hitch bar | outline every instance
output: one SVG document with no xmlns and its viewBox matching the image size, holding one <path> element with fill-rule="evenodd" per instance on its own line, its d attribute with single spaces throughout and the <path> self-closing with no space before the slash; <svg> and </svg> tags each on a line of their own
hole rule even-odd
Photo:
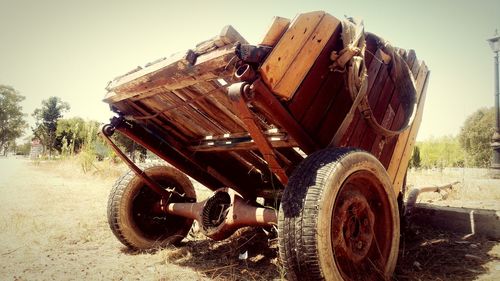
<svg viewBox="0 0 500 281">
<path fill-rule="evenodd" d="M 127 165 L 137 176 L 143 180 L 150 189 L 159 195 L 168 202 L 168 200 L 173 192 L 174 193 L 182 197 L 186 194 L 182 194 L 176 191 L 172 188 L 164 188 L 142 170 L 131 160 L 121 150 L 110 138 L 115 131 L 116 127 L 111 124 L 107 124 L 102 127 L 100 136 L 101 135 L 114 151 Z M 160 201 L 163 202 L 163 200 Z"/>
</svg>

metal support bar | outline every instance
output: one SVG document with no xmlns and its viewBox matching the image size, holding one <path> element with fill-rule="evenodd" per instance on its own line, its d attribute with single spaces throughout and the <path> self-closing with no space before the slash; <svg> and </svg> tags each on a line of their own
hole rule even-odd
<svg viewBox="0 0 500 281">
<path fill-rule="evenodd" d="M 254 118 L 252 113 L 248 107 L 245 98 L 245 91 L 248 91 L 249 84 L 242 82 L 231 85 L 228 90 L 229 97 L 236 111 L 240 114 L 240 118 L 244 123 L 247 128 L 248 132 L 258 147 L 272 172 L 275 173 L 279 180 L 285 185 L 288 183 L 288 177 L 285 172 L 285 171 L 279 162 L 277 157 L 272 147 L 267 138 L 259 127 Z"/>
<path fill-rule="evenodd" d="M 168 199 L 172 191 L 173 190 L 167 190 L 163 188 L 155 181 L 150 177 L 125 155 L 121 150 L 110 138 L 116 129 L 111 124 L 107 124 L 102 127 L 102 133 L 101 135 L 104 139 L 115 152 L 127 165 L 136 175 L 144 181 L 149 188 L 163 198 Z"/>
<path fill-rule="evenodd" d="M 111 127 L 123 134 L 127 137 L 136 142 L 183 172 L 190 175 L 195 179 L 204 185 L 213 190 L 217 189 L 225 185 L 217 179 L 213 177 L 209 171 L 198 165 L 198 163 L 184 156 L 173 147 L 169 145 L 141 126 L 125 120 L 121 117 L 118 118 L 114 117 L 111 122 Z"/>
</svg>

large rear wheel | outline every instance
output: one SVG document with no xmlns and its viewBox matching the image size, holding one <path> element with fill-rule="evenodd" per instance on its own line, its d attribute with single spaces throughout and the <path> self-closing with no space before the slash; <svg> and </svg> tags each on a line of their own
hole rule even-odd
<svg viewBox="0 0 500 281">
<path fill-rule="evenodd" d="M 306 158 L 293 173 L 283 194 L 278 224 L 279 230 L 280 256 L 289 280 L 385 280 L 390 278 L 396 266 L 399 242 L 399 220 L 397 200 L 385 169 L 376 158 L 367 152 L 345 148 L 320 150 Z"/>
<path fill-rule="evenodd" d="M 108 204 L 108 222 L 111 229 L 120 242 L 130 248 L 140 250 L 146 250 L 158 248 L 181 241 L 188 234 L 194 220 L 167 214 L 158 210 L 161 197 L 150 189 L 134 172 L 130 171 L 117 180 L 110 194 Z M 197 198 L 192 184 L 188 177 L 173 167 L 161 165 L 146 165 L 142 170 L 164 188 L 172 188 L 177 192 L 170 194 L 169 202 L 185 202 L 185 198 Z M 183 198 L 178 194 L 184 194 Z"/>
</svg>

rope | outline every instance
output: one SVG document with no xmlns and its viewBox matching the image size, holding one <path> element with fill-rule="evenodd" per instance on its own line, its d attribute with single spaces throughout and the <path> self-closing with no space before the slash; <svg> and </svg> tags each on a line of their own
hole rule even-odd
<svg viewBox="0 0 500 281">
<path fill-rule="evenodd" d="M 416 91 L 415 82 L 407 63 L 392 46 L 382 39 L 372 34 L 364 32 L 363 22 L 352 18 L 347 18 L 341 22 L 342 26 L 342 31 L 343 49 L 339 52 L 332 52 L 330 57 L 333 62 L 330 67 L 331 71 L 346 72 L 348 89 L 353 102 L 351 108 L 330 143 L 330 145 L 337 146 L 352 120 L 354 115 L 356 107 L 368 123 L 377 134 L 387 137 L 393 136 L 401 133 L 409 128 L 413 122 L 415 114 L 416 98 Z M 372 36 L 377 40 L 378 48 L 388 55 L 391 59 L 392 69 L 390 77 L 394 83 L 395 87 L 395 92 L 402 97 L 402 104 L 408 113 L 404 124 L 398 130 L 391 130 L 382 126 L 375 118 L 367 97 L 368 76 L 365 61 L 365 52 L 369 52 L 366 47 L 366 36 Z M 375 60 L 383 62 L 373 54 Z"/>
</svg>

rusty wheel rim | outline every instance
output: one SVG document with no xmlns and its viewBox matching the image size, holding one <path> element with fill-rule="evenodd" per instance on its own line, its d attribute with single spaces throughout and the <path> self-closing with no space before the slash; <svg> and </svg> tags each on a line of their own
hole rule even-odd
<svg viewBox="0 0 500 281">
<path fill-rule="evenodd" d="M 333 206 L 331 239 L 335 262 L 341 274 L 345 280 L 384 280 L 385 270 L 387 262 L 391 253 L 392 235 L 394 227 L 390 203 L 383 185 L 376 175 L 368 171 L 359 171 L 350 175 L 344 182 L 340 188 Z"/>
</svg>

